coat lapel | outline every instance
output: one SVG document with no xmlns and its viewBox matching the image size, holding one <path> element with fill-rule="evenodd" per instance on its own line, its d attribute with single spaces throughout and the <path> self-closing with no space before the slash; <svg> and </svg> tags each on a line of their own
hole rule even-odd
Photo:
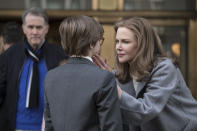
<svg viewBox="0 0 197 131">
<path fill-rule="evenodd" d="M 136 94 L 137 98 L 140 92 L 141 92 L 144 87 L 145 89 L 145 86 L 146 82 L 137 82 L 137 87 Z"/>
</svg>

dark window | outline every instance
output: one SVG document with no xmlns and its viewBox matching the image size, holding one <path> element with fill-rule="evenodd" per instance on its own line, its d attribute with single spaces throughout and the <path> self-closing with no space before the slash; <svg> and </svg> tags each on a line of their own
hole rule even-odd
<svg viewBox="0 0 197 131">
<path fill-rule="evenodd" d="M 195 0 L 125 0 L 124 5 L 124 9 L 127 10 L 180 10 L 178 11 L 187 10 L 195 10 Z"/>
</svg>

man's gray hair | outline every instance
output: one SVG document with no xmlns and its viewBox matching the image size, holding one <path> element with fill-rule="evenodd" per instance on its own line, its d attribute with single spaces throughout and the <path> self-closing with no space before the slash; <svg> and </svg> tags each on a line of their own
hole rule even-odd
<svg viewBox="0 0 197 131">
<path fill-rule="evenodd" d="M 50 23 L 49 22 L 48 16 L 45 10 L 35 7 L 33 7 L 29 9 L 24 12 L 22 16 L 22 20 L 23 24 L 25 23 L 25 19 L 28 14 L 31 14 L 36 16 L 40 16 L 44 18 L 46 24 Z"/>
</svg>

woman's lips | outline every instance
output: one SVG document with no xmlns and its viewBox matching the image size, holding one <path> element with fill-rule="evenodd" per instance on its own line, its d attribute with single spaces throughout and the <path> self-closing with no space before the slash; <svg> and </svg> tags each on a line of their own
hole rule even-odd
<svg viewBox="0 0 197 131">
<path fill-rule="evenodd" d="M 124 54 L 118 54 L 118 57 L 120 57 L 124 56 Z"/>
</svg>

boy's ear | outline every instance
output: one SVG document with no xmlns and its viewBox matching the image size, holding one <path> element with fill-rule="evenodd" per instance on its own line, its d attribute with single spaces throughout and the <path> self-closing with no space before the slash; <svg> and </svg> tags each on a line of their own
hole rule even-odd
<svg viewBox="0 0 197 131">
<path fill-rule="evenodd" d="M 90 49 L 93 49 L 94 47 L 94 45 L 92 44 L 90 44 Z"/>
</svg>

